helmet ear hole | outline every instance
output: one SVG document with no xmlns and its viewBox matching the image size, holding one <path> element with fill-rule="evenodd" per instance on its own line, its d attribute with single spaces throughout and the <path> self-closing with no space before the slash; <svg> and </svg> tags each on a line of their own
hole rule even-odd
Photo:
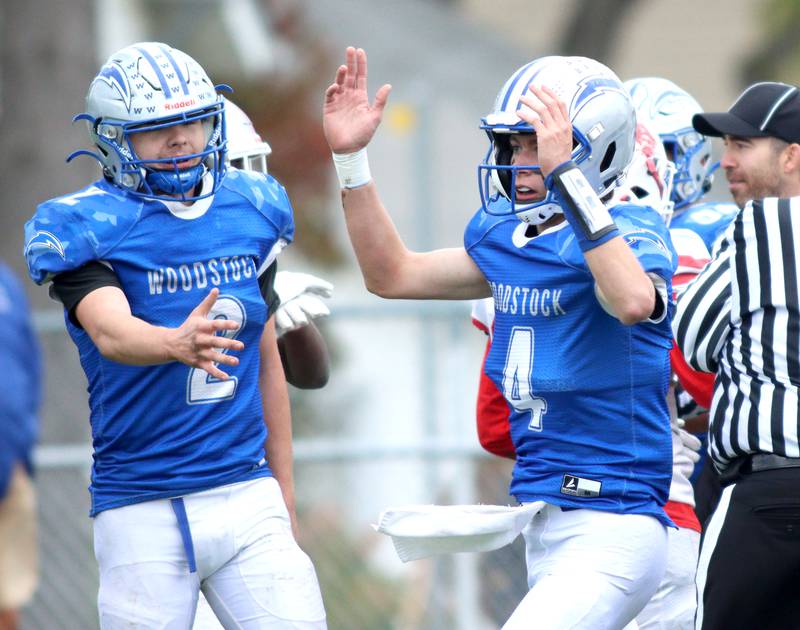
<svg viewBox="0 0 800 630">
<path fill-rule="evenodd" d="M 616 141 L 614 141 L 609 144 L 601 162 L 599 170 L 601 174 L 605 172 L 609 167 L 612 163 L 614 157 L 616 153 Z"/>
</svg>

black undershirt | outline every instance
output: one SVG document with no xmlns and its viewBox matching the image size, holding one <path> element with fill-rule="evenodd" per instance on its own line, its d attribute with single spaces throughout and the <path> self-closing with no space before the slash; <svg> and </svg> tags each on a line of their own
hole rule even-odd
<svg viewBox="0 0 800 630">
<path fill-rule="evenodd" d="M 77 327 L 82 328 L 75 315 L 75 310 L 82 299 L 94 290 L 109 286 L 116 287 L 122 290 L 122 286 L 115 272 L 108 266 L 97 261 L 92 261 L 77 269 L 61 273 L 55 276 L 50 287 L 50 296 L 63 304 L 72 323 Z M 274 288 L 275 276 L 277 272 L 277 262 L 273 262 L 258 278 L 259 285 L 261 294 L 268 308 L 268 315 L 272 315 L 280 305 L 280 300 Z"/>
</svg>

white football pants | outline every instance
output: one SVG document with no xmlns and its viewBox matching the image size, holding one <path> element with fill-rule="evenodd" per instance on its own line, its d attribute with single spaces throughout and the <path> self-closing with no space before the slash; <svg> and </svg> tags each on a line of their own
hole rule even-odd
<svg viewBox="0 0 800 630">
<path fill-rule="evenodd" d="M 625 515 L 587 509 L 563 510 L 557 506 L 547 505 L 523 531 L 526 547 L 529 591 L 504 626 L 503 630 L 527 630 L 534 628 L 545 630 L 618 630 L 628 625 L 654 594 L 665 571 L 667 551 L 666 527 L 653 517 L 640 515 Z"/>
<path fill-rule="evenodd" d="M 104 511 L 94 518 L 94 544 L 100 577 L 98 604 L 101 628 L 188 630 L 192 627 L 200 589 L 225 629 L 322 630 L 326 628 L 325 615 L 319 586 L 312 563 L 293 538 L 288 514 L 277 482 L 272 477 L 254 480 L 183 496 L 189 539 L 180 530 L 177 512 L 170 499 L 156 500 Z"/>
<path fill-rule="evenodd" d="M 668 528 L 668 555 L 666 572 L 655 594 L 636 618 L 640 630 L 693 630 L 696 607 L 696 596 L 695 579 L 701 534 L 688 528 Z"/>
</svg>

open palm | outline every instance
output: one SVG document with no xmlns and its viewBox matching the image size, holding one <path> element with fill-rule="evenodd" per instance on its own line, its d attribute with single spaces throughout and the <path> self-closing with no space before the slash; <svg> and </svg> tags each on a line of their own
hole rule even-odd
<svg viewBox="0 0 800 630">
<path fill-rule="evenodd" d="M 352 153 L 361 149 L 369 143 L 381 120 L 391 87 L 387 83 L 379 89 L 371 106 L 367 90 L 367 57 L 364 50 L 347 47 L 346 52 L 346 64 L 339 67 L 336 74 L 335 82 L 326 90 L 323 114 L 323 127 L 326 139 L 332 151 L 338 154 Z"/>
</svg>

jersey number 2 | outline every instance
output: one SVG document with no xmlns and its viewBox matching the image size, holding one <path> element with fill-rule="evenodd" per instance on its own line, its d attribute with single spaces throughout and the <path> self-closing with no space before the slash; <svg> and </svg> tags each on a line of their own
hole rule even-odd
<svg viewBox="0 0 800 630">
<path fill-rule="evenodd" d="M 187 404 L 200 404 L 215 403 L 233 398 L 236 392 L 238 384 L 238 377 L 233 376 L 224 381 L 210 375 L 201 368 L 190 368 L 187 386 Z M 246 322 L 246 312 L 242 303 L 237 299 L 230 296 L 220 295 L 217 299 L 209 314 L 209 319 L 229 319 L 239 323 L 239 329 L 232 331 L 224 331 L 222 335 L 229 338 L 235 338 L 244 327 Z"/>
<path fill-rule="evenodd" d="M 503 388 L 505 397 L 516 410 L 521 413 L 529 412 L 530 416 L 528 428 L 533 431 L 542 431 L 542 417 L 547 411 L 547 404 L 545 399 L 533 396 L 531 383 L 533 368 L 534 346 L 534 330 L 529 327 L 513 327 L 503 373 Z"/>
</svg>

